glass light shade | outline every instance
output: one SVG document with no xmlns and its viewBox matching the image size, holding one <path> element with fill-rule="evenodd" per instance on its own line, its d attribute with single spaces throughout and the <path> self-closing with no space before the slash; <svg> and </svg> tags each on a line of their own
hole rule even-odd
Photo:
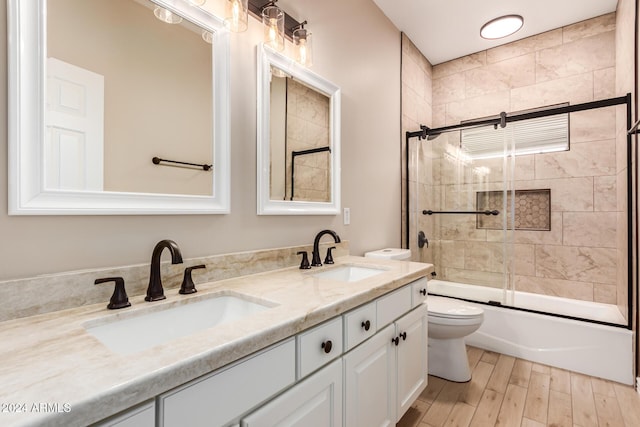
<svg viewBox="0 0 640 427">
<path fill-rule="evenodd" d="M 202 33 L 202 39 L 206 42 L 210 44 L 212 44 L 213 40 L 213 34 L 210 32 L 206 30 L 203 30 Z"/>
<path fill-rule="evenodd" d="M 189 3 L 195 6 L 201 6 L 206 3 L 206 0 L 189 0 Z"/>
<path fill-rule="evenodd" d="M 231 32 L 242 32 L 246 30 L 248 26 L 248 0 L 225 0 L 225 15 L 224 24 Z"/>
<path fill-rule="evenodd" d="M 523 25 L 524 21 L 522 16 L 518 15 L 507 15 L 492 20 L 483 25 L 480 31 L 481 37 L 488 39 L 499 39 L 513 34 L 519 30 Z"/>
<path fill-rule="evenodd" d="M 284 29 L 284 14 L 282 10 L 275 6 L 268 6 L 262 10 L 262 20 L 264 28 L 264 43 L 277 51 L 283 51 L 285 46 L 284 39 L 285 34 Z"/>
<path fill-rule="evenodd" d="M 295 48 L 295 60 L 302 65 L 309 67 L 313 64 L 312 49 L 312 34 L 302 27 L 293 31 L 293 35 L 292 37 Z"/>
<path fill-rule="evenodd" d="M 158 6 L 154 10 L 154 15 L 160 20 L 166 23 L 173 24 L 177 24 L 182 22 L 182 17 L 173 13 L 168 10 Z"/>
</svg>

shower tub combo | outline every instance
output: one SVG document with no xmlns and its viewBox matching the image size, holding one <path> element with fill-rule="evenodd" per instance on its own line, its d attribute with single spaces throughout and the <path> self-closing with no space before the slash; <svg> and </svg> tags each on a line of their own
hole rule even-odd
<svg viewBox="0 0 640 427">
<path fill-rule="evenodd" d="M 515 291 L 513 297 L 516 308 L 492 304 L 469 303 L 481 307 L 484 311 L 484 321 L 480 328 L 466 339 L 466 344 L 552 366 L 611 380 L 630 385 L 634 384 L 633 363 L 633 332 L 618 324 L 625 321 L 616 306 L 612 305 Z M 460 298 L 469 301 L 499 301 L 503 299 L 503 290 L 499 289 L 437 280 L 429 280 L 429 294 Z M 596 317 L 598 323 L 583 319 Z"/>
</svg>

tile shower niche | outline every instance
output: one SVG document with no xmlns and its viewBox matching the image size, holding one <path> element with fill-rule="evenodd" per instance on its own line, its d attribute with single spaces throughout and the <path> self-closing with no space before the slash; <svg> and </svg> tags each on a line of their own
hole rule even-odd
<svg viewBox="0 0 640 427">
<path fill-rule="evenodd" d="M 547 231 L 551 230 L 550 207 L 550 189 L 535 189 L 531 190 L 515 190 L 515 195 L 513 191 L 506 193 L 507 198 L 506 202 L 507 212 L 508 229 L 524 230 Z M 476 198 L 477 208 L 479 211 L 490 210 L 504 211 L 504 191 L 482 191 L 476 193 Z M 476 228 L 481 229 L 502 229 L 502 215 L 496 216 L 491 216 L 477 215 Z M 515 212 L 513 218 L 514 224 L 511 224 L 511 213 L 512 205 Z M 511 199 L 515 196 L 515 201 L 513 204 Z"/>
</svg>

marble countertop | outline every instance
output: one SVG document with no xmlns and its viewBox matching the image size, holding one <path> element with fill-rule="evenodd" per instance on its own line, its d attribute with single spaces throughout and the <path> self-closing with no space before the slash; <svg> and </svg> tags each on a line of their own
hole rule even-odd
<svg viewBox="0 0 640 427">
<path fill-rule="evenodd" d="M 144 302 L 144 295 L 131 298 L 132 307 L 120 310 L 106 310 L 106 303 L 89 305 L 0 323 L 0 361 L 0 426 L 25 426 L 37 425 L 58 426 L 82 426 L 103 419 L 311 327 L 426 275 L 432 267 L 428 264 L 347 256 L 337 259 L 335 265 L 302 270 L 295 267 L 197 285 L 198 292 L 188 296 L 178 294 L 176 289 L 165 290 L 166 300 L 150 303 Z M 129 355 L 115 354 L 86 331 L 83 325 L 102 321 L 111 316 L 128 316 L 132 313 L 194 298 L 202 298 L 204 294 L 229 292 L 272 302 L 274 307 L 235 321 L 223 324 Z M 314 273 L 338 267 L 341 263 L 383 268 L 383 273 L 355 282 L 346 282 L 314 277 Z"/>
</svg>

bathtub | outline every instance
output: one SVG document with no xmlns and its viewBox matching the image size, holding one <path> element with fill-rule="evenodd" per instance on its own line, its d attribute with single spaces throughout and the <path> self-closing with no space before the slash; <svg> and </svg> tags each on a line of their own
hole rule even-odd
<svg viewBox="0 0 640 427">
<path fill-rule="evenodd" d="M 518 310 L 493 305 L 470 303 L 484 309 L 485 315 L 483 324 L 478 330 L 466 338 L 466 344 L 536 362 L 630 385 L 634 385 L 633 360 L 633 332 L 623 327 L 595 323 Z M 587 318 L 613 324 L 625 323 L 616 306 L 533 294 L 517 291 L 511 296 L 517 307 L 543 311 L 555 311 L 566 316 Z M 479 301 L 502 301 L 503 290 L 436 280 L 430 280 L 428 285 L 429 293 Z"/>
</svg>

